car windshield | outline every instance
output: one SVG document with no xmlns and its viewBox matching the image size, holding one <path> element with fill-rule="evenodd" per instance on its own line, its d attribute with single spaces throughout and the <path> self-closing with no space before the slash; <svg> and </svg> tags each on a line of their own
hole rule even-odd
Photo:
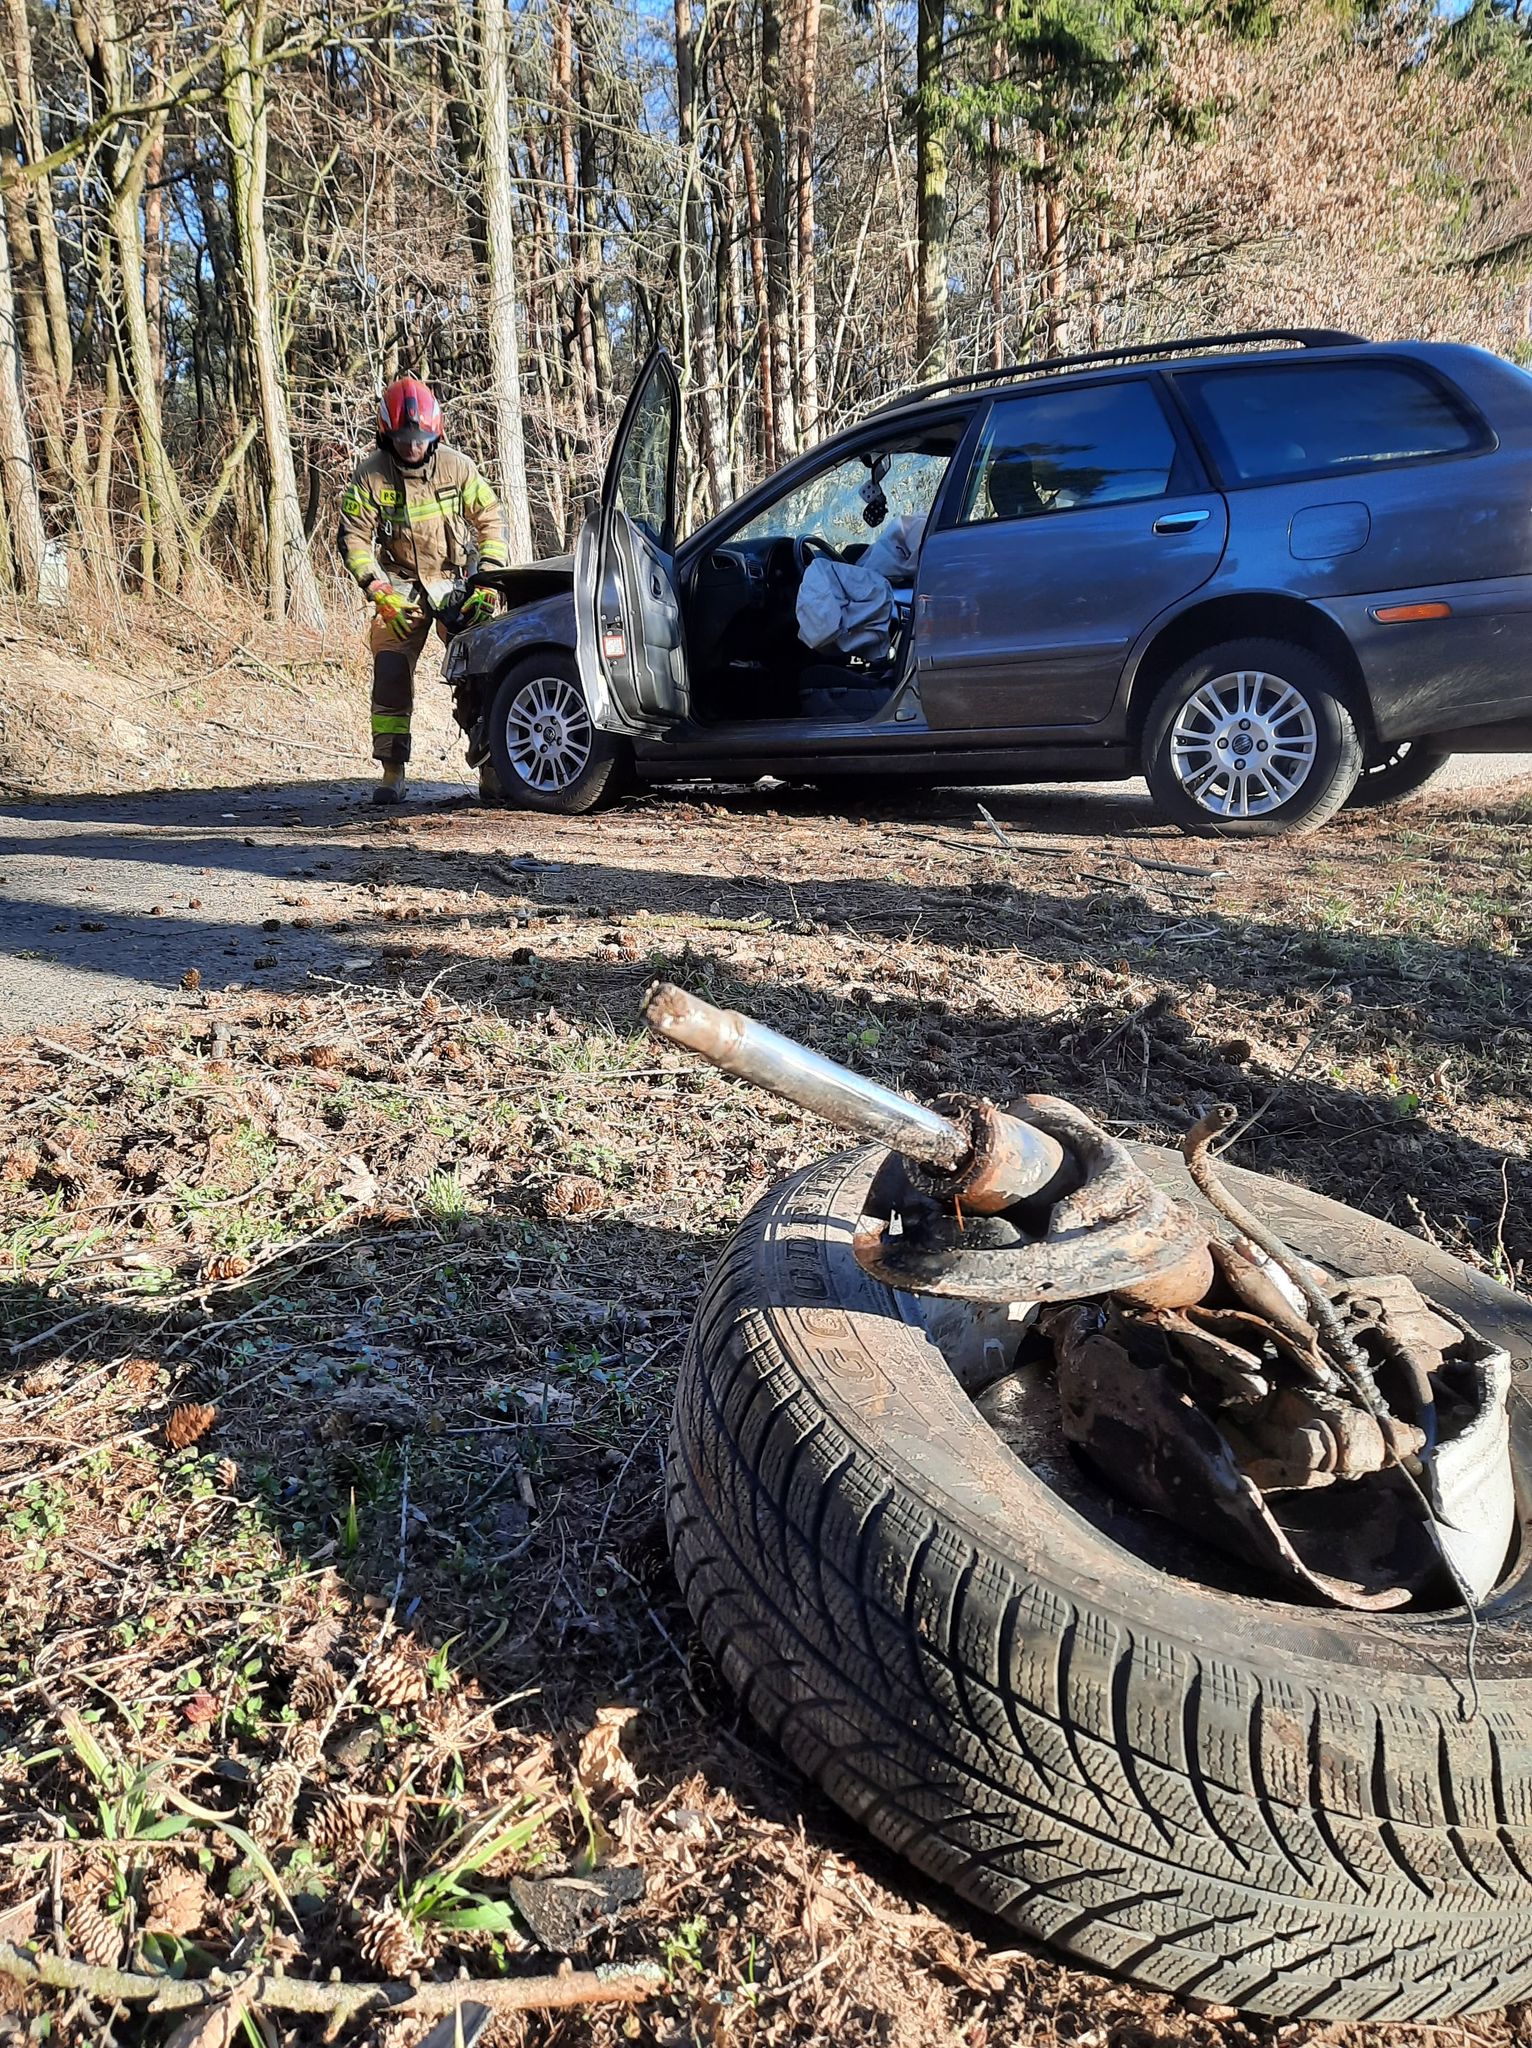
<svg viewBox="0 0 1532 2048">
<path fill-rule="evenodd" d="M 885 520 L 903 515 L 928 516 L 961 433 L 961 422 L 924 433 L 918 442 L 890 443 L 840 458 L 798 482 L 725 536 L 731 540 L 818 537 L 840 552 L 853 545 L 870 543 Z"/>
</svg>

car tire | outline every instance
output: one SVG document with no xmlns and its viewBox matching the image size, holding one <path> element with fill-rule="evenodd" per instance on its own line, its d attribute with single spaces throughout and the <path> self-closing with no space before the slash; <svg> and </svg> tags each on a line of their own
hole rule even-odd
<svg viewBox="0 0 1532 2048">
<path fill-rule="evenodd" d="M 490 758 L 505 799 L 518 807 L 554 814 L 577 815 L 609 805 L 625 794 L 632 784 L 632 750 L 624 739 L 598 730 L 590 721 L 574 655 L 558 651 L 528 656 L 506 672 L 496 686 L 491 703 L 487 731 Z"/>
<path fill-rule="evenodd" d="M 1309 832 L 1331 819 L 1350 796 L 1363 766 L 1361 740 L 1337 678 L 1327 663 L 1303 646 L 1274 639 L 1254 638 L 1217 644 L 1187 661 L 1170 676 L 1151 704 L 1143 738 L 1143 769 L 1160 811 L 1188 830 L 1252 837 Z M 1261 752 L 1235 753 L 1243 744 Z M 1251 713 L 1241 726 L 1240 710 Z M 1291 794 L 1279 792 L 1290 781 Z"/>
<path fill-rule="evenodd" d="M 1416 739 L 1400 743 L 1391 749 L 1379 748 L 1365 757 L 1361 775 L 1347 801 L 1351 807 L 1369 807 L 1389 804 L 1420 792 L 1436 780 L 1451 760 L 1451 754 L 1428 739 Z"/>
<path fill-rule="evenodd" d="M 1131 1510 L 1107 1497 L 1087 1512 L 1067 1449 L 1018 1457 L 969 1399 L 912 1304 L 861 1272 L 850 1248 L 878 1154 L 870 1148 L 825 1160 L 768 1194 L 742 1225 L 709 1279 L 681 1370 L 667 1466 L 667 1524 L 677 1576 L 703 1644 L 755 1720 L 808 1776 L 878 1839 L 970 1902 L 1084 1963 L 1153 1988 L 1270 2015 L 1326 2020 L 1425 2020 L 1526 1999 L 1532 1987 L 1532 1535 L 1525 1504 L 1515 1564 L 1480 1609 L 1476 1692 L 1463 1611 L 1361 1615 L 1254 1596 L 1149 1560 Z M 1419 1239 L 1283 1183 L 1226 1167 L 1231 1185 L 1302 1253 L 1347 1272 L 1404 1272 L 1511 1354 L 1523 1389 L 1532 1366 L 1532 1307 Z M 1150 1174 L 1185 1199 L 1192 1193 L 1177 1155 L 1136 1147 Z M 1512 1391 L 1513 1456 L 1520 1468 L 1532 1445 L 1532 1405 Z"/>
</svg>

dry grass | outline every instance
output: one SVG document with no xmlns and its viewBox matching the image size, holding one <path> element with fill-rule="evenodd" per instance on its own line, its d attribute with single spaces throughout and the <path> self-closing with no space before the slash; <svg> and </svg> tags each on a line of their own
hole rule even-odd
<svg viewBox="0 0 1532 2048">
<path fill-rule="evenodd" d="M 1236 1155 L 1387 1215 L 1512 1278 L 1532 1252 L 1524 1148 L 1532 971 L 1522 957 L 1532 879 L 1525 803 L 1417 805 L 1389 821 L 1352 817 L 1300 847 L 1227 848 L 1150 831 L 1103 838 L 1079 805 L 1000 848 L 949 803 L 844 820 L 784 798 L 651 802 L 576 824 L 447 810 L 358 826 L 375 847 L 371 881 L 334 904 L 368 980 L 265 997 L 199 995 L 102 1030 L 13 1043 L 0 1063 L 0 1285 L 14 1375 L 0 1418 L 1 1936 L 105 1947 L 163 1969 L 280 1958 L 292 1972 L 383 1973 L 400 1917 L 426 1969 L 539 1970 L 534 1923 L 571 1871 L 610 1884 L 611 1922 L 573 1939 L 582 1959 L 658 1959 L 669 1988 L 646 2012 L 502 2023 L 531 2042 L 1047 2043 L 1344 2041 L 1356 2030 L 1268 2026 L 1183 2008 L 1063 1967 L 942 1902 L 809 1794 L 736 1716 L 677 1606 L 657 1512 L 669 1388 L 704 1265 L 756 1193 L 833 1141 L 801 1115 L 688 1066 L 635 1033 L 637 993 L 663 970 L 914 1091 L 1032 1086 L 1070 1095 L 1130 1135 L 1170 1138 L 1217 1098 L 1261 1114 Z M 149 2033 L 61 1995 L 51 2006 L 56 2039 L 133 2041 Z M 214 1408 L 212 1427 L 172 1449 L 171 1416 L 189 1401 Z M 1496 2048 L 1515 2031 L 1497 2018 L 1428 2033 Z M 508 1834 L 481 1868 L 463 1850 L 489 1822 Z"/>
</svg>

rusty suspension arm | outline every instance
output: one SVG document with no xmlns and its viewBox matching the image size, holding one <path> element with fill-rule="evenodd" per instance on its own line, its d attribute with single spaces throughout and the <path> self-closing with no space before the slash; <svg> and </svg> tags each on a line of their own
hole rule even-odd
<svg viewBox="0 0 1532 2048">
<path fill-rule="evenodd" d="M 887 1145 L 921 1168 L 922 1181 L 932 1194 L 978 1213 L 997 1213 L 1051 1186 L 1066 1165 L 1065 1149 L 1049 1134 L 984 1102 L 963 1101 L 947 1116 L 858 1075 L 739 1013 L 722 1010 L 669 983 L 657 982 L 647 991 L 640 1010 L 651 1031 L 668 1042 L 694 1052 L 722 1070 L 774 1093 L 865 1139 Z"/>
</svg>

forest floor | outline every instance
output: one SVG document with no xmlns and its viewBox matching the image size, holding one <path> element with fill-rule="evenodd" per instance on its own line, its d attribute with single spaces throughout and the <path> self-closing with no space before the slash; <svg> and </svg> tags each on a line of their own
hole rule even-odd
<svg viewBox="0 0 1532 2048">
<path fill-rule="evenodd" d="M 442 801 L 384 815 L 335 804 L 201 829 L 274 891 L 276 930 L 236 930 L 178 899 L 174 979 L 101 1018 L 88 1004 L 0 1047 L 0 1340 L 10 1365 L 0 1433 L 0 1939 L 160 1972 L 278 1961 L 294 1977 L 523 1973 L 611 1960 L 657 1964 L 663 1984 L 647 2006 L 498 2021 L 500 2039 L 579 2048 L 622 2042 L 1079 2047 L 1520 2040 L 1523 2014 L 1410 2030 L 1265 2024 L 1144 1994 L 1061 1964 L 913 1877 L 804 1786 L 738 1714 L 693 1634 L 667 1566 L 658 1502 L 669 1395 L 703 1270 L 760 1191 L 838 1141 L 822 1126 L 651 1043 L 635 1022 L 646 980 L 664 973 L 910 1091 L 1061 1092 L 1127 1135 L 1171 1142 L 1215 1099 L 1258 1113 L 1236 1156 L 1413 1229 L 1514 1283 L 1532 1258 L 1532 787 L 1432 795 L 1390 813 L 1351 812 L 1311 839 L 1241 846 L 1175 835 L 1130 791 L 987 795 L 1002 846 L 961 791 L 843 811 L 782 791 L 640 798 L 596 820 L 547 820 Z M 45 1996 L 56 2040 L 150 2039 L 98 1996 Z M 425 2023 L 391 2020 L 365 2038 L 416 2044 Z M 269 2014 L 273 2041 L 318 2039 Z"/>
</svg>

